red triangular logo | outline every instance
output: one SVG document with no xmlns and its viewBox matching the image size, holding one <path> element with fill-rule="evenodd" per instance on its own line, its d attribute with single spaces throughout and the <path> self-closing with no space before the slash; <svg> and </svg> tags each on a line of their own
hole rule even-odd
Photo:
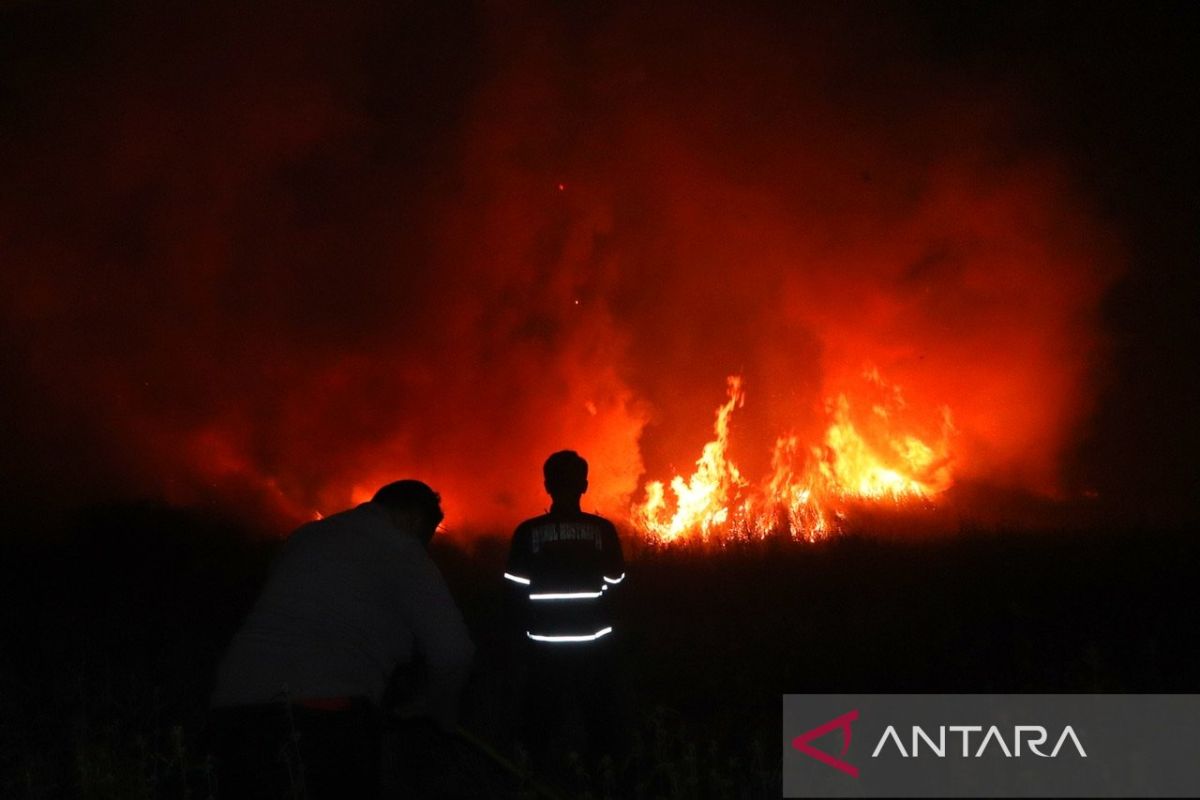
<svg viewBox="0 0 1200 800">
<path fill-rule="evenodd" d="M 859 710 L 852 710 L 794 738 L 792 742 L 793 748 L 815 759 L 855 778 L 860 777 L 858 768 L 842 760 L 815 748 L 809 743 L 836 729 L 841 729 L 843 733 L 842 757 L 846 756 L 851 740 L 851 723 L 859 717 Z"/>
</svg>

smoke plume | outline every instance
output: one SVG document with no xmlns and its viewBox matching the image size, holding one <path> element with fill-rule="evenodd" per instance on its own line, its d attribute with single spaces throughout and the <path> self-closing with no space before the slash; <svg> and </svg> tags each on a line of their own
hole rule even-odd
<svg viewBox="0 0 1200 800">
<path fill-rule="evenodd" d="M 748 473 L 767 468 L 776 436 L 820 442 L 829 397 L 858 390 L 871 370 L 898 388 L 918 427 L 953 415 L 955 479 L 1047 494 L 1061 493 L 1060 464 L 1094 401 L 1093 372 L 1105 348 L 1097 308 L 1120 263 L 1119 246 L 1074 187 L 1068 164 L 1029 133 L 1022 88 L 956 72 L 924 54 L 912 21 L 866 9 L 717 10 L 667 4 L 510 9 L 280 8 L 220 4 L 150 5 L 81 12 L 27 5 L 5 13 L 28 43 L 8 57 L 9 133 L 0 144 L 0 243 L 9 481 L 31 503 L 66 489 L 81 499 L 121 496 L 214 504 L 282 524 L 340 510 L 393 478 L 422 477 L 443 493 L 451 529 L 503 529 L 545 506 L 539 464 L 554 449 L 575 448 L 593 464 L 587 507 L 622 518 L 646 479 L 689 469 L 707 437 L 729 373 L 744 375 L 747 401 L 736 420 L 735 455 Z"/>
</svg>

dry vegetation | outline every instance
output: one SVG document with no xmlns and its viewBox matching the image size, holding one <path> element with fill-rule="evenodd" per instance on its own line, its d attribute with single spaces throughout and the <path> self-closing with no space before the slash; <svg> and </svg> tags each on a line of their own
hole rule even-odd
<svg viewBox="0 0 1200 800">
<path fill-rule="evenodd" d="M 635 750 L 631 765 L 588 765 L 568 755 L 554 783 L 563 796 L 753 797 L 777 795 L 780 697 L 783 692 L 994 691 L 1196 691 L 1199 648 L 1192 626 L 1200 607 L 1192 574 L 1200 546 L 1183 532 L 1024 533 L 980 531 L 920 542 L 852 536 L 812 545 L 767 542 L 721 549 L 639 550 L 622 593 L 621 649 Z M 1 578 L 12 599 L 0 608 L 4 646 L 0 654 L 0 793 L 7 797 L 218 797 L 205 748 L 205 700 L 218 653 L 253 596 L 275 544 L 203 515 L 148 506 L 94 510 L 66 532 L 5 543 Z M 519 766 L 511 653 L 506 642 L 500 579 L 506 542 L 482 539 L 470 554 L 441 547 L 437 555 L 480 645 L 476 675 L 469 692 L 464 726 Z M 512 777 L 472 746 L 460 741 L 427 761 L 429 771 L 455 774 L 446 789 L 466 796 L 533 797 L 535 788 Z"/>
</svg>

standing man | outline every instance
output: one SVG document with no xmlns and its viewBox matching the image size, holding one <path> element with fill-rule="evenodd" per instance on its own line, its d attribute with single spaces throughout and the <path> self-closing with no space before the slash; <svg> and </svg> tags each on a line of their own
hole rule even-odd
<svg viewBox="0 0 1200 800">
<path fill-rule="evenodd" d="M 295 795 L 310 797 L 375 797 L 379 792 L 380 703 L 397 666 L 417 662 L 423 666 L 424 682 L 405 705 L 408 714 L 429 717 L 445 732 L 455 728 L 459 695 L 468 673 L 474 649 L 462 617 L 439 571 L 425 552 L 443 518 L 439 495 L 419 480 L 402 480 L 382 487 L 370 502 L 299 528 L 287 541 L 254 607 L 233 640 L 220 666 L 212 702 L 219 786 L 222 798 Z"/>
<path fill-rule="evenodd" d="M 520 523 L 513 536 L 505 579 L 511 588 L 519 615 L 519 634 L 525 640 L 529 670 L 524 695 L 525 739 L 536 766 L 546 766 L 550 745 L 563 731 L 564 715 L 573 707 L 578 710 L 586 732 L 588 749 L 593 756 L 623 757 L 625 737 L 618 709 L 611 596 L 625 578 L 625 566 L 618 534 L 608 519 L 581 511 L 580 502 L 588 487 L 588 463 L 575 452 L 568 450 L 553 453 L 543 464 L 544 486 L 553 501 L 549 513 Z"/>
</svg>

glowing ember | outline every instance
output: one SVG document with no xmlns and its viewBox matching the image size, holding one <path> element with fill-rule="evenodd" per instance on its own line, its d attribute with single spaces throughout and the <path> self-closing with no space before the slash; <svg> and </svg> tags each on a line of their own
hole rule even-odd
<svg viewBox="0 0 1200 800">
<path fill-rule="evenodd" d="M 727 400 L 717 409 L 713 440 L 707 443 L 689 479 L 677 474 L 670 480 L 671 499 L 662 481 L 647 482 L 645 501 L 634 507 L 631 517 L 643 536 L 659 542 L 692 540 L 760 538 L 784 532 L 793 539 L 815 540 L 837 532 L 850 504 L 925 504 L 952 485 L 950 444 L 955 432 L 948 407 L 939 409 L 935 435 L 922 439 L 913 429 L 910 412 L 898 387 L 885 382 L 871 366 L 861 376 L 876 396 L 874 402 L 854 404 L 846 392 L 840 392 L 826 403 L 827 424 L 822 444 L 805 448 L 794 433 L 776 439 L 769 474 L 758 486 L 753 486 L 728 457 L 731 416 L 746 401 L 741 376 L 729 376 Z M 856 413 L 864 405 L 869 411 Z"/>
</svg>

